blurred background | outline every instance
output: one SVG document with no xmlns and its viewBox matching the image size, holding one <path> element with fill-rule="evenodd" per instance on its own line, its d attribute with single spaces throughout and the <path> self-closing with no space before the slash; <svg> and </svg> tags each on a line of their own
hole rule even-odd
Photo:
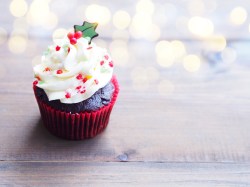
<svg viewBox="0 0 250 187">
<path fill-rule="evenodd" d="M 119 78 L 124 81 L 131 83 L 131 89 L 139 92 L 144 91 L 157 90 L 157 94 L 164 95 L 170 95 L 178 92 L 178 85 L 182 84 L 184 79 L 186 84 L 196 81 L 212 80 L 215 76 L 221 76 L 226 82 L 227 76 L 237 76 L 238 71 L 248 74 L 249 66 L 249 54 L 250 22 L 249 18 L 250 0 L 229 0 L 225 1 L 215 0 L 143 0 L 111 1 L 89 0 L 82 1 L 78 0 L 14 0 L 8 1 L 0 0 L 0 57 L 3 61 L 6 54 L 15 56 L 17 60 L 21 58 L 27 58 L 27 63 L 34 63 L 40 60 L 43 50 L 52 43 L 52 39 L 59 38 L 72 29 L 75 24 L 80 25 L 84 20 L 99 23 L 97 30 L 99 37 L 94 39 L 95 43 L 108 49 L 114 60 Z M 9 70 L 4 64 L 0 62 L 0 78 L 5 81 L 4 77 Z"/>
</svg>

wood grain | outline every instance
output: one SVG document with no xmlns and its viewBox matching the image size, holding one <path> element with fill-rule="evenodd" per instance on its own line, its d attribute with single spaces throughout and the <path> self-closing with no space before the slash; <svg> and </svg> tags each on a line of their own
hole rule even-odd
<svg viewBox="0 0 250 187">
<path fill-rule="evenodd" d="M 98 162 L 94 163 L 86 162 L 5 162 L 0 164 L 0 186 L 10 186 L 14 185 L 19 186 L 44 186 L 45 182 L 47 186 L 118 186 L 171 186 L 175 187 L 186 186 L 194 187 L 203 186 L 208 187 L 212 186 L 217 187 L 225 186 L 230 187 L 246 187 L 250 185 L 250 164 L 214 163 L 149 163 L 139 162 L 141 163 L 125 162 L 121 163 L 117 162 Z"/>
<path fill-rule="evenodd" d="M 32 73 L 31 62 L 34 56 L 40 53 L 50 41 L 50 38 L 41 39 L 31 39 L 27 52 L 21 55 L 14 55 L 9 52 L 6 45 L 2 47 L 0 68 L 0 186 L 49 186 L 89 185 L 102 186 L 132 185 L 145 186 L 159 186 L 163 185 L 178 186 L 249 186 L 250 176 L 250 124 L 250 78 L 248 61 L 243 58 L 230 66 L 217 66 L 205 60 L 199 73 L 190 74 L 186 72 L 180 63 L 176 63 L 171 69 L 163 68 L 158 65 L 153 53 L 154 45 L 148 42 L 136 41 L 129 42 L 130 60 L 125 64 L 121 64 L 117 61 L 116 71 L 121 89 L 119 97 L 112 114 L 108 128 L 100 135 L 93 139 L 75 142 L 59 139 L 49 134 L 42 125 L 37 105 L 31 88 L 32 80 Z M 145 82 L 140 82 L 136 87 L 131 73 L 135 67 L 145 68 L 152 67 L 157 71 L 159 77 L 145 86 Z M 158 83 L 164 80 L 168 80 L 175 86 L 172 92 L 164 94 L 158 93 Z M 201 54 L 201 43 L 197 41 L 186 41 L 187 45 L 197 54 Z M 246 46 L 246 42 L 238 42 L 238 46 Z"/>
</svg>

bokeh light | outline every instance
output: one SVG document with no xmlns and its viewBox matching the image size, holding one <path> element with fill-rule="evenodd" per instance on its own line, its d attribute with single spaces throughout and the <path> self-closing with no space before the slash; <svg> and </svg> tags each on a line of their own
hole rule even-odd
<svg viewBox="0 0 250 187">
<path fill-rule="evenodd" d="M 87 7 L 85 12 L 86 16 L 86 19 L 87 17 L 88 21 L 93 22 L 97 22 L 101 25 L 105 25 L 109 22 L 111 18 L 111 14 L 109 9 L 107 7 L 98 5 L 99 4 L 92 4 L 88 6 Z"/>
<path fill-rule="evenodd" d="M 227 43 L 226 38 L 222 35 L 212 35 L 212 36 L 208 38 L 205 41 L 204 39 L 204 44 L 207 49 L 211 51 L 221 51 L 226 47 Z"/>
<path fill-rule="evenodd" d="M 33 26 L 46 25 L 48 20 L 49 20 L 50 11 L 49 6 L 49 1 L 47 0 L 35 0 L 31 3 L 27 16 L 27 22 L 31 25 Z"/>
<path fill-rule="evenodd" d="M 165 40 L 161 40 L 163 41 L 160 41 L 156 44 L 155 49 L 157 61 L 158 64 L 163 67 L 169 67 L 173 65 L 173 64 L 176 60 L 180 60 L 186 53 L 186 49 L 184 43 L 178 40 L 175 40 L 170 42 Z"/>
<path fill-rule="evenodd" d="M 17 36 L 13 36 L 9 39 L 8 44 L 9 49 L 12 53 L 19 54 L 23 53 L 26 49 L 27 45 L 27 38 L 23 36 L 21 36 L 15 35 Z"/>
<path fill-rule="evenodd" d="M 10 4 L 9 8 L 12 15 L 16 17 L 20 17 L 24 16 L 27 12 L 28 8 L 28 5 L 26 1 L 24 0 L 12 0 L 12 2 Z"/>
<path fill-rule="evenodd" d="M 139 0 L 137 4 L 136 5 L 136 11 L 139 12 L 152 15 L 154 12 L 155 7 L 153 2 L 150 0 Z"/>
<path fill-rule="evenodd" d="M 114 26 L 118 29 L 122 29 L 121 30 L 125 29 L 129 26 L 131 19 L 131 18 L 128 12 L 121 10 L 120 10 L 116 12 L 115 13 L 113 17 L 113 22 Z"/>
<path fill-rule="evenodd" d="M 188 25 L 189 31 L 195 35 L 200 37 L 204 37 L 208 36 L 212 34 L 214 30 L 214 26 L 212 21 L 206 18 L 200 17 L 196 17 L 198 16 L 194 17 L 193 17 L 189 20 Z"/>
<path fill-rule="evenodd" d="M 199 70 L 201 65 L 201 61 L 199 57 L 199 56 L 191 54 L 186 56 L 185 56 L 183 60 L 183 66 L 185 69 L 186 70 L 189 72 L 195 72 Z"/>
<path fill-rule="evenodd" d="M 243 24 L 246 21 L 247 17 L 247 12 L 245 8 L 241 7 L 236 7 L 231 11 L 230 16 L 230 20 L 232 24 L 239 25 Z"/>
</svg>

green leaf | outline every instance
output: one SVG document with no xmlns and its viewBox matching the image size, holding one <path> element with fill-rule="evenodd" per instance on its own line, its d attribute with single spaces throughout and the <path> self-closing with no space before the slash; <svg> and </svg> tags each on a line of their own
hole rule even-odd
<svg viewBox="0 0 250 187">
<path fill-rule="evenodd" d="M 98 24 L 96 23 L 90 23 L 85 21 L 84 20 L 83 25 L 79 26 L 81 25 L 74 25 L 75 33 L 76 31 L 80 31 L 84 34 L 83 35 L 82 37 L 87 38 L 89 38 L 89 44 L 90 44 L 92 39 L 98 36 L 98 32 L 97 34 L 95 30 L 97 28 Z"/>
</svg>

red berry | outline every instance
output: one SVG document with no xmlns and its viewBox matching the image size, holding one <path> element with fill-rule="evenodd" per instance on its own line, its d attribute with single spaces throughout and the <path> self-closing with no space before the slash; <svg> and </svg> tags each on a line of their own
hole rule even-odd
<svg viewBox="0 0 250 187">
<path fill-rule="evenodd" d="M 100 82 L 96 79 L 94 80 L 95 84 L 98 84 Z"/>
<path fill-rule="evenodd" d="M 66 97 L 67 99 L 71 97 L 71 95 L 68 91 L 65 95 L 65 99 Z"/>
<path fill-rule="evenodd" d="M 74 38 L 78 39 L 82 37 L 82 32 L 81 31 L 77 31 L 76 33 L 75 31 Z"/>
<path fill-rule="evenodd" d="M 112 61 L 110 61 L 109 64 L 110 67 L 113 67 L 114 66 Z"/>
<path fill-rule="evenodd" d="M 88 78 L 86 76 L 83 80 L 83 83 L 87 82 Z"/>
<path fill-rule="evenodd" d="M 80 93 L 82 94 L 86 92 L 86 90 L 82 90 Z"/>
<path fill-rule="evenodd" d="M 104 61 L 101 61 L 100 63 L 101 67 L 104 63 Z"/>
<path fill-rule="evenodd" d="M 79 80 L 83 79 L 82 78 L 82 74 L 78 74 L 76 78 Z"/>
<path fill-rule="evenodd" d="M 70 41 L 71 44 L 74 45 L 77 43 L 77 39 L 75 38 L 71 38 Z"/>
<path fill-rule="evenodd" d="M 34 87 L 35 86 L 38 84 L 38 80 L 35 80 L 33 83 Z"/>
<path fill-rule="evenodd" d="M 56 74 L 57 73 L 58 74 L 62 74 L 64 72 L 61 70 L 57 70 Z"/>
<path fill-rule="evenodd" d="M 56 47 L 56 51 L 59 51 L 61 47 L 57 45 Z"/>
<path fill-rule="evenodd" d="M 73 38 L 74 37 L 74 33 L 70 32 L 67 34 L 67 36 L 69 40 Z"/>
</svg>

